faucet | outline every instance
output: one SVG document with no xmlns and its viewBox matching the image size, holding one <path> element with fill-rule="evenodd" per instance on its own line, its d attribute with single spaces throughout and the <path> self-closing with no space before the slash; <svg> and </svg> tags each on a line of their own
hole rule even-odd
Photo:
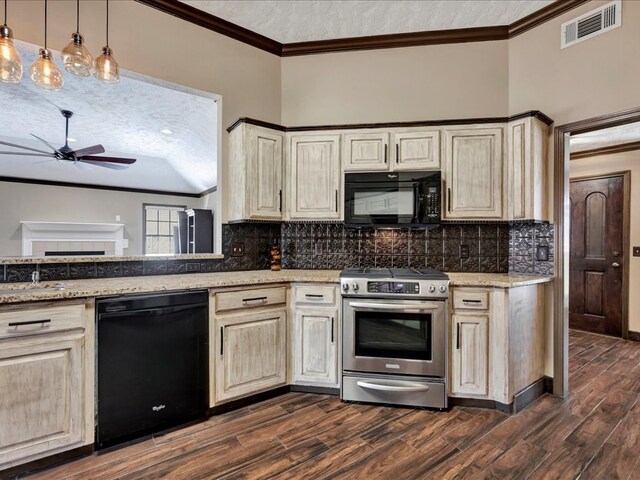
<svg viewBox="0 0 640 480">
<path fill-rule="evenodd" d="M 36 270 L 31 273 L 32 284 L 38 284 L 40 281 L 40 275 L 38 270 Z"/>
</svg>

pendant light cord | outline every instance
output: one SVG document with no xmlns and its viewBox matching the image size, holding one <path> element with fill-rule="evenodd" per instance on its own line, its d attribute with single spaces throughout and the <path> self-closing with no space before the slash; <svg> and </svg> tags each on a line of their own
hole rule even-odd
<svg viewBox="0 0 640 480">
<path fill-rule="evenodd" d="M 47 27 L 48 7 L 48 0 L 45 0 L 45 19 L 44 38 L 44 45 L 45 51 L 47 48 Z"/>
<path fill-rule="evenodd" d="M 109 0 L 106 0 L 106 45 L 108 48 L 109 44 Z"/>
<path fill-rule="evenodd" d="M 4 0 L 4 26 L 8 25 L 7 24 L 7 4 L 8 0 Z"/>
<path fill-rule="evenodd" d="M 76 33 L 79 33 L 79 25 L 80 7 L 80 0 L 77 0 L 77 24 Z"/>
</svg>

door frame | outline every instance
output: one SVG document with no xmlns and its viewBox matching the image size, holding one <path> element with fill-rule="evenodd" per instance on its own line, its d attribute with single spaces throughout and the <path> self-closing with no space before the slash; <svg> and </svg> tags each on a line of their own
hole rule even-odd
<svg viewBox="0 0 640 480">
<path fill-rule="evenodd" d="M 570 184 L 574 182 L 586 181 L 622 177 L 623 181 L 623 230 L 622 228 L 623 242 L 622 247 L 625 254 L 625 260 L 622 265 L 623 270 L 622 289 L 621 302 L 622 300 L 622 313 L 621 311 L 622 328 L 621 339 L 628 339 L 629 333 L 629 321 L 628 317 L 629 297 L 629 278 L 630 273 L 629 262 L 631 257 L 630 222 L 630 192 L 631 170 L 608 172 L 607 173 L 583 176 L 570 178 Z M 571 245 L 569 241 L 569 255 L 570 253 Z"/>
<path fill-rule="evenodd" d="M 578 134 L 640 121 L 640 106 L 632 109 L 565 124 L 554 128 L 554 164 L 553 168 L 554 180 L 554 200 L 553 215 L 555 227 L 555 266 L 556 278 L 554 284 L 553 353 L 553 394 L 563 397 L 568 396 L 569 378 L 568 361 L 569 357 L 568 350 L 569 341 L 568 336 L 569 266 L 569 247 L 570 243 L 569 230 L 570 213 L 569 196 L 570 147 L 569 140 L 571 134 Z"/>
</svg>

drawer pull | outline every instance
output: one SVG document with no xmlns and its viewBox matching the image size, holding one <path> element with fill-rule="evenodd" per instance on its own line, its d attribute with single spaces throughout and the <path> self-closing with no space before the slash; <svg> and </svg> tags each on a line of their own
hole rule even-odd
<svg viewBox="0 0 640 480">
<path fill-rule="evenodd" d="M 44 319 L 42 320 L 25 321 L 19 322 L 12 322 L 8 323 L 9 328 L 10 327 L 15 327 L 31 325 L 38 324 L 42 324 L 42 326 L 47 323 L 51 323 L 51 319 Z"/>
<path fill-rule="evenodd" d="M 481 304 L 482 302 L 481 300 L 477 300 L 463 299 L 463 303 Z"/>
<path fill-rule="evenodd" d="M 319 299 L 323 299 L 324 297 L 324 295 L 320 294 L 305 294 L 305 297 L 308 298 Z"/>
<path fill-rule="evenodd" d="M 267 302 L 267 298 L 266 296 L 264 297 L 259 297 L 243 299 L 242 301 L 243 303 L 258 302 L 265 303 Z"/>
</svg>

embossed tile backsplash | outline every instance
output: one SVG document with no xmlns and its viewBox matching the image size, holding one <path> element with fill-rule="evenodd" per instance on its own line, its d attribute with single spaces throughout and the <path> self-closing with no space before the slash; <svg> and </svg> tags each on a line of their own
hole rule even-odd
<svg viewBox="0 0 640 480">
<path fill-rule="evenodd" d="M 518 224 L 511 226 L 510 230 L 509 249 L 509 273 L 535 274 L 554 275 L 554 229 L 552 224 Z M 547 260 L 536 260 L 536 250 L 538 246 L 546 247 L 548 252 L 548 256 Z"/>
</svg>

